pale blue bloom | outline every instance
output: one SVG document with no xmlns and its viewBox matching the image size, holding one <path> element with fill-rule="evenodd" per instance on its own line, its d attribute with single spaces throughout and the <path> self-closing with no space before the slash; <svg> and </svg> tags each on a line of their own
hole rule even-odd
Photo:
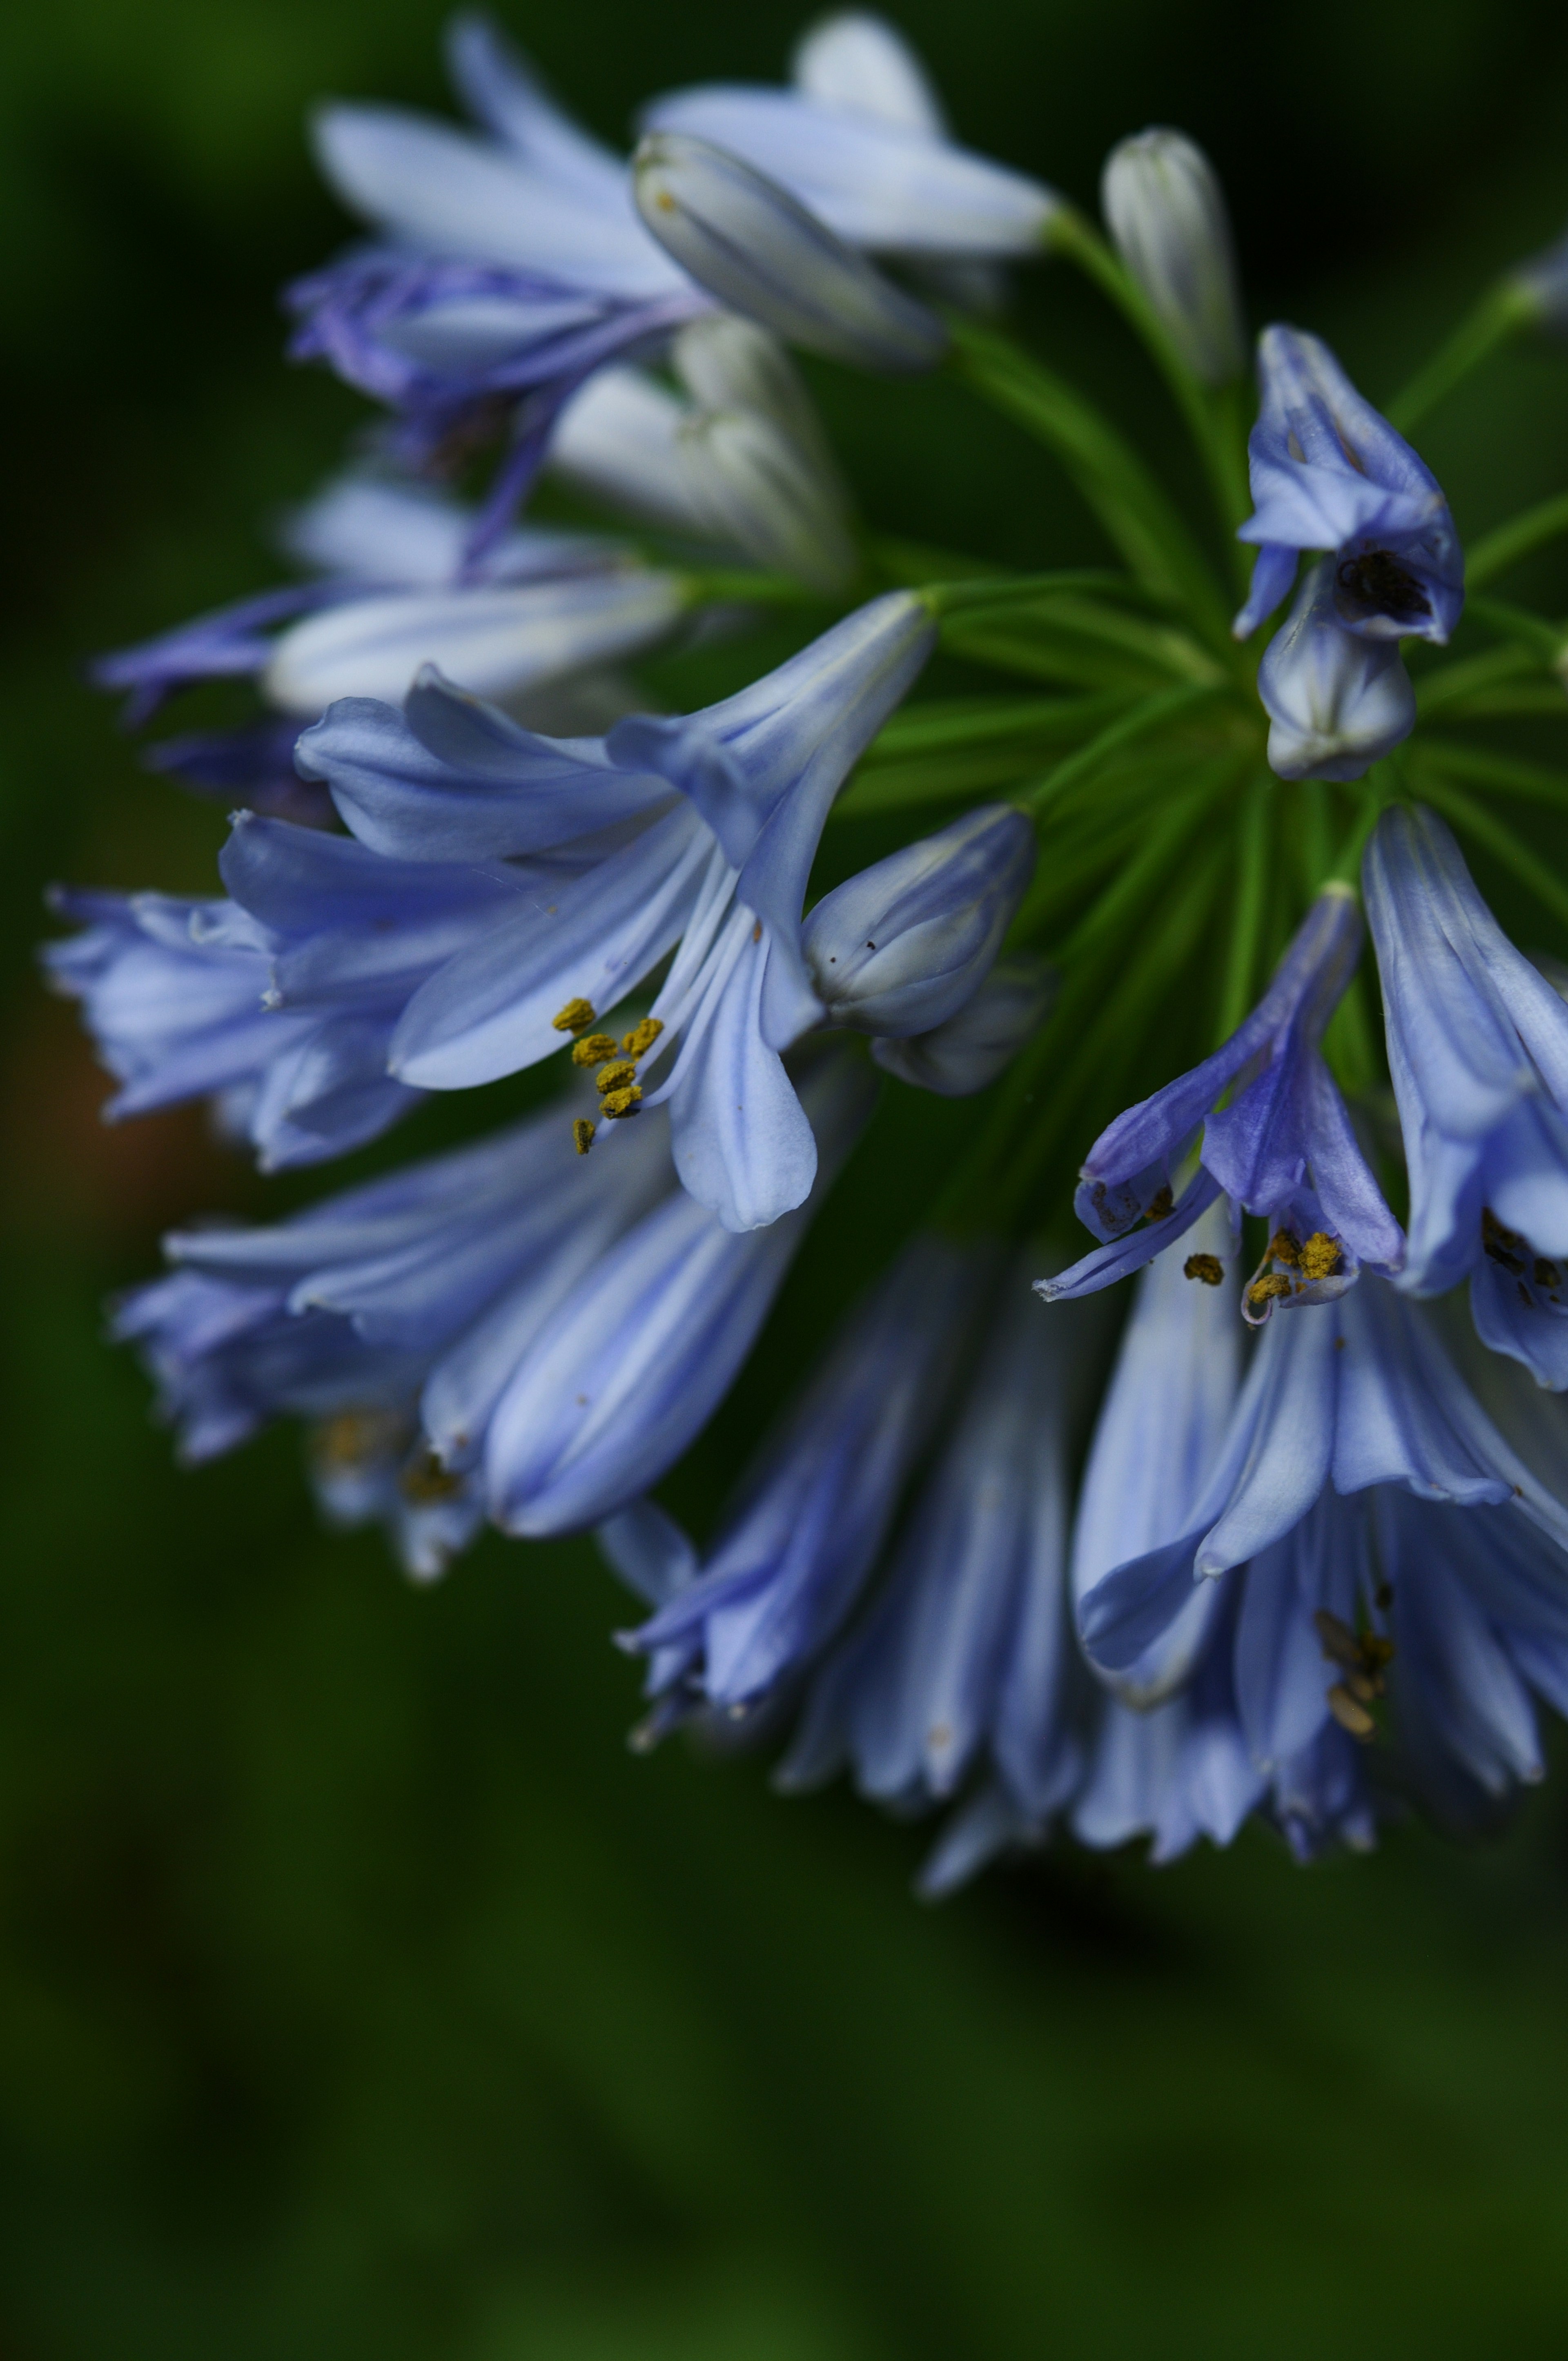
<svg viewBox="0 0 1568 2361">
<path fill-rule="evenodd" d="M 666 638 L 688 601 L 678 577 L 634 565 L 627 549 L 596 535 L 523 525 L 500 537 L 477 571 L 466 563 L 474 514 L 435 490 L 373 477 L 344 476 L 286 522 L 280 538 L 288 553 L 315 571 L 316 579 L 257 595 L 96 662 L 92 672 L 99 686 L 127 690 L 126 726 L 143 722 L 170 694 L 212 677 L 249 677 L 279 719 L 167 741 L 148 750 L 143 760 L 193 787 L 282 818 L 331 825 L 330 805 L 293 768 L 298 728 L 344 695 L 402 697 L 422 663 L 434 662 L 468 689 L 509 699 L 525 714 L 540 692 Z"/>
<path fill-rule="evenodd" d="M 948 1021 L 970 1000 L 990 972 L 1003 936 L 1035 872 L 1036 848 L 1033 825 L 1025 814 L 1010 806 L 978 806 L 938 833 L 915 841 L 848 880 L 815 905 L 803 930 L 802 948 L 814 988 L 830 1022 L 891 1038 L 927 1034 Z"/>
<path fill-rule="evenodd" d="M 699 1558 L 687 1543 L 681 1581 L 655 1616 L 622 1643 L 650 1657 L 649 1691 L 686 1708 L 700 1701 L 733 1711 L 750 1708 L 808 1664 L 835 1635 L 857 1603 L 885 1540 L 910 1474 L 928 1443 L 951 1387 L 958 1354 L 995 1276 L 992 1252 L 920 1235 L 899 1257 L 867 1300 L 856 1305 L 805 1392 L 762 1444 L 712 1546 Z M 671 1552 L 662 1511 L 642 1501 L 600 1530 L 598 1539 L 612 1565 L 638 1587 L 637 1568 Z"/>
<path fill-rule="evenodd" d="M 1380 818 L 1365 857 L 1365 887 L 1385 1004 L 1389 1065 L 1403 1135 L 1410 1192 L 1409 1256 L 1403 1284 L 1415 1294 L 1441 1294 L 1469 1274 L 1476 1325 L 1489 1345 L 1523 1361 L 1544 1385 L 1568 1386 L 1568 1333 L 1561 1263 L 1568 1254 L 1568 1008 L 1544 977 L 1508 940 L 1479 895 L 1449 828 L 1428 809 L 1390 807 Z"/>
<path fill-rule="evenodd" d="M 936 316 L 895 286 L 789 192 L 728 149 L 683 131 L 650 131 L 633 157 L 633 187 L 643 221 L 690 276 L 725 304 L 761 323 L 789 342 L 855 367 L 894 373 L 932 368 L 946 349 L 948 335 Z"/>
<path fill-rule="evenodd" d="M 1372 1279 L 1342 1299 L 1271 1327 L 1258 1345 L 1216 1459 L 1176 1536 L 1133 1549 L 1084 1589 L 1080 1623 L 1091 1657 L 1111 1679 L 1136 1682 L 1152 1664 L 1168 1675 L 1195 1645 L 1210 1649 L 1233 1616 L 1230 1670 L 1239 1726 L 1259 1771 L 1294 1763 L 1327 1738 L 1330 1719 L 1369 1738 L 1376 1727 L 1369 1708 L 1387 1683 L 1398 1728 L 1423 1733 L 1410 1759 L 1435 1758 L 1448 1778 L 1493 1795 L 1540 1772 L 1528 1688 L 1559 1697 L 1568 1667 L 1568 1510 L 1531 1470 L 1457 1372 L 1433 1327 L 1387 1286 Z M 1471 1655 L 1436 1648 L 1435 1623 L 1486 1635 Z M 1455 1586 L 1464 1594 L 1464 1614 L 1449 1615 Z"/>
<path fill-rule="evenodd" d="M 486 1438 L 485 1472 L 490 1514 L 508 1533 L 537 1537 L 582 1529 L 615 1516 L 658 1481 L 708 1420 L 744 1362 L 806 1232 L 869 1114 L 872 1088 L 863 1067 L 841 1053 L 814 1060 L 800 1080 L 800 1104 L 815 1136 L 815 1178 L 806 1201 L 764 1228 L 728 1230 L 685 1191 L 675 1191 L 634 1226 L 571 1288 L 532 1343 L 496 1404 Z"/>
<path fill-rule="evenodd" d="M 1042 252 L 1060 200 L 1051 189 L 948 142 L 928 96 L 921 104 L 906 54 L 902 76 L 891 60 L 885 27 L 872 62 L 862 28 L 850 46 L 839 18 L 799 52 L 795 71 L 807 86 L 795 92 L 753 85 L 707 84 L 663 96 L 642 110 L 641 124 L 646 131 L 684 135 L 730 151 L 786 191 L 847 244 L 874 252 L 915 258 L 990 259 Z"/>
<path fill-rule="evenodd" d="M 416 854 L 430 865 L 409 904 L 407 959 L 396 928 L 366 952 L 382 974 L 400 961 L 411 984 L 389 1051 L 393 1071 L 420 1088 L 466 1088 L 521 1069 L 561 1047 L 557 1016 L 577 1000 L 602 1016 L 679 944 L 650 1016 L 662 1030 L 652 1059 L 674 1052 L 668 1072 L 644 1104 L 671 1104 L 676 1164 L 685 1186 L 730 1228 L 757 1227 L 801 1202 L 810 1189 L 817 1151 L 780 1053 L 822 1016 L 799 947 L 801 906 L 820 830 L 843 778 L 923 664 L 935 633 L 919 600 L 895 593 L 872 602 L 738 696 L 687 718 L 640 717 L 619 724 L 601 747 L 532 739 L 490 710 L 428 686 L 410 699 L 405 718 L 371 704 L 341 707 L 302 742 L 302 765 L 328 778 L 342 816 L 362 839 L 395 860 Z M 620 820 L 638 828 L 629 840 L 580 838 L 584 862 L 574 874 L 519 880 L 509 903 L 415 978 L 429 936 L 416 903 L 465 864 L 554 841 L 564 861 L 575 853 L 566 837 Z M 305 925 L 321 939 L 278 977 L 286 1005 L 302 979 L 337 990 L 345 972 L 330 908 L 268 902 L 269 926 Z M 248 885 L 231 886 L 252 907 Z"/>
<path fill-rule="evenodd" d="M 995 1080 L 1040 1025 L 1056 994 L 1056 977 L 1045 962 L 1033 955 L 1022 954 L 999 961 L 982 983 L 955 1014 L 928 1032 L 903 1038 L 873 1039 L 871 1053 L 879 1066 L 902 1081 L 938 1095 L 959 1097 L 973 1094 Z"/>
<path fill-rule="evenodd" d="M 937 141 L 947 139 L 947 126 L 941 102 L 918 57 L 893 25 L 872 13 L 855 10 L 838 13 L 817 22 L 796 46 L 791 63 L 791 80 L 797 92 L 815 106 L 867 117 Z"/>
<path fill-rule="evenodd" d="M 1324 560 L 1307 573 L 1288 620 L 1266 649 L 1257 674 L 1258 695 L 1271 719 L 1266 757 L 1277 776 L 1354 782 L 1410 734 L 1416 720 L 1415 693 L 1396 642 L 1356 634 L 1346 628 L 1338 615 L 1332 562 Z"/>
<path fill-rule="evenodd" d="M 1083 1313 L 1045 1316 L 1031 1299 L 1025 1261 L 1014 1261 L 991 1320 L 986 1351 L 928 1482 L 913 1505 L 883 1584 L 860 1624 L 835 1648 L 810 1681 L 799 1728 L 776 1777 L 786 1790 L 813 1785 L 849 1767 L 861 1793 L 909 1814 L 954 1798 L 969 1780 L 979 1780 L 978 1828 L 967 1817 L 943 1840 L 927 1872 L 927 1891 L 944 1891 L 1009 1835 L 1039 1835 L 1071 1797 L 1080 1775 L 1087 1694 L 1076 1664 L 1066 1606 L 1066 1556 L 1071 1497 L 1069 1448 L 1074 1365 L 1083 1363 Z"/>
<path fill-rule="evenodd" d="M 1208 157 L 1179 130 L 1153 127 L 1119 142 L 1108 158 L 1102 177 L 1102 209 L 1116 247 L 1190 368 L 1205 385 L 1219 387 L 1241 376 L 1245 364 L 1245 335 L 1229 217 L 1220 183 Z"/>
<path fill-rule="evenodd" d="M 1332 885 L 1319 895 L 1290 944 L 1265 996 L 1229 1040 L 1201 1064 L 1115 1119 L 1089 1152 L 1075 1202 L 1080 1219 L 1111 1245 L 1040 1288 L 1051 1301 L 1110 1284 L 1157 1254 L 1195 1223 L 1220 1193 L 1301 1239 L 1320 1233 L 1333 1248 L 1332 1268 L 1310 1274 L 1299 1269 L 1288 1295 L 1265 1294 L 1260 1306 L 1317 1302 L 1352 1284 L 1363 1265 L 1385 1271 L 1399 1267 L 1403 1238 L 1369 1170 L 1321 1049 L 1323 1031 L 1354 970 L 1363 939 L 1359 913 L 1349 891 Z M 1173 1180 L 1202 1126 L 1199 1170 L 1173 1208 Z"/>
<path fill-rule="evenodd" d="M 60 890 L 51 899 L 59 915 L 83 922 L 80 933 L 45 947 L 42 960 L 54 988 L 79 999 L 101 1060 L 122 1086 L 103 1110 L 110 1121 L 195 1098 L 210 1098 L 222 1131 L 253 1145 L 265 1170 L 322 1161 L 373 1138 L 417 1104 L 421 1094 L 386 1073 L 386 1058 L 397 1009 L 372 1005 L 280 1013 L 268 1005 L 277 939 L 235 903 Z M 314 831 L 299 828 L 290 833 L 315 841 Z"/>
<path fill-rule="evenodd" d="M 1463 555 L 1445 499 L 1434 477 L 1407 443 L 1356 390 L 1322 340 L 1287 325 L 1273 325 L 1258 340 L 1261 411 L 1248 442 L 1255 512 L 1238 536 L 1259 546 L 1249 598 L 1235 620 L 1236 634 L 1244 638 L 1276 608 L 1291 585 L 1301 551 L 1331 552 L 1327 593 L 1340 623 L 1356 636 L 1380 641 L 1412 635 L 1445 644 L 1458 620 L 1464 600 Z"/>
<path fill-rule="evenodd" d="M 494 1404 L 560 1299 L 674 1183 L 663 1126 L 652 1119 L 618 1158 L 586 1161 L 576 1152 L 569 1121 L 557 1105 L 484 1142 L 422 1161 L 271 1225 L 216 1224 L 173 1234 L 164 1244 L 176 1272 L 133 1291 L 116 1308 L 115 1334 L 138 1344 L 159 1383 L 163 1414 L 180 1428 L 181 1456 L 199 1461 L 232 1447 L 273 1416 L 295 1413 L 323 1422 L 313 1461 L 319 1494 L 339 1522 L 386 1521 L 412 1571 L 433 1573 L 478 1529 L 485 1505 L 477 1470 Z"/>
</svg>

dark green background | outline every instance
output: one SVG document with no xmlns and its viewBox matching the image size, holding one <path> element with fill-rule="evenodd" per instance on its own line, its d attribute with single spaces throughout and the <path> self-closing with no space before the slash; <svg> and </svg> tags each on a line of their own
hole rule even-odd
<svg viewBox="0 0 1568 2361">
<path fill-rule="evenodd" d="M 82 657 L 269 578 L 257 522 L 324 470 L 359 407 L 328 380 L 283 368 L 273 290 L 342 234 L 302 150 L 301 109 L 323 89 L 438 99 L 434 0 L 51 0 L 0 26 L 0 473 L 10 504 L 0 588 L 12 609 L 0 709 L 5 981 L 4 1573 L 0 1592 L 0 2355 L 49 2360 L 375 2355 L 377 2361 L 854 2361 L 1036 2355 L 1550 2356 L 1568 2345 L 1568 1806 L 1549 1788 L 1499 1847 L 1462 1852 L 1407 1828 L 1375 1858 L 1298 1872 L 1263 1834 L 1165 1872 L 1060 1851 L 927 1912 L 906 1894 L 919 1839 L 841 1796 L 780 1803 L 756 1763 L 627 1755 L 636 1677 L 606 1641 L 626 1607 L 587 1549 L 485 1544 L 435 1593 L 407 1588 L 373 1540 L 317 1532 L 288 1434 L 192 1477 L 174 1473 L 136 1368 L 100 1344 L 101 1297 L 153 1267 L 159 1228 L 196 1203 L 256 1208 L 264 1194 L 182 1115 L 104 1132 L 101 1077 L 28 966 L 44 877 L 204 889 L 222 821 L 148 780 L 76 675 Z M 1546 6 L 1334 0 L 1310 10 L 1107 0 L 924 0 L 905 11 L 968 137 L 1089 198 L 1104 147 L 1150 118 L 1184 123 L 1209 144 L 1231 187 L 1257 307 L 1327 331 L 1376 396 L 1497 265 L 1554 234 L 1568 208 L 1568 27 Z M 877 522 L 1047 564 L 1095 543 L 1045 466 L 940 386 L 883 393 L 823 375 L 820 389 Z M 778 71 L 795 17 L 783 5 L 581 1 L 510 19 L 572 103 L 610 134 L 641 93 L 704 73 Z M 1471 532 L 1568 476 L 1568 356 L 1522 350 L 1436 418 L 1423 442 Z M 682 1481 L 694 1513 L 709 1504 L 752 1417 L 807 1351 L 825 1301 L 908 1217 L 895 1127 L 817 1241 L 740 1399 Z M 1038 290 L 1032 329 L 1136 422 L 1150 396 L 1138 363 L 1071 287 Z"/>
</svg>

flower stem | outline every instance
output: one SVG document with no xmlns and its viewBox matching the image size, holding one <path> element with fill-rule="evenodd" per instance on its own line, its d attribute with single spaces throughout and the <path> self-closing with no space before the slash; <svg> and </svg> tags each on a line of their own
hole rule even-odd
<svg viewBox="0 0 1568 2361">
<path fill-rule="evenodd" d="M 1516 279 L 1507 279 L 1491 287 L 1448 339 L 1387 406 L 1385 414 L 1399 432 L 1407 434 L 1455 387 L 1519 329 L 1539 315 L 1536 301 Z"/>
</svg>

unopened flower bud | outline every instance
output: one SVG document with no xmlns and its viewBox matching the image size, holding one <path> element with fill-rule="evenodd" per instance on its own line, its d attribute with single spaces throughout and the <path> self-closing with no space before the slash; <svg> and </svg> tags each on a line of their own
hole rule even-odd
<svg viewBox="0 0 1568 2361">
<path fill-rule="evenodd" d="M 1416 716 L 1414 691 L 1394 639 L 1364 637 L 1346 629 L 1335 609 L 1333 560 L 1323 560 L 1308 574 L 1290 615 L 1266 652 L 1258 673 L 1258 692 L 1272 720 L 1266 755 L 1278 777 L 1346 782 L 1357 779 L 1410 733 Z"/>
<path fill-rule="evenodd" d="M 1056 977 L 1044 962 L 1031 955 L 1021 954 L 998 962 L 987 979 L 958 1012 L 938 1027 L 912 1038 L 874 1039 L 871 1055 L 880 1067 L 905 1082 L 945 1097 L 962 1097 L 979 1092 L 996 1078 L 1043 1021 L 1055 995 Z"/>
<path fill-rule="evenodd" d="M 1245 346 L 1229 221 L 1222 190 L 1210 161 L 1195 143 L 1178 131 L 1156 126 L 1119 143 L 1107 159 L 1102 181 L 1102 210 L 1119 252 L 1193 373 L 1206 385 L 1220 386 L 1240 376 L 1245 367 Z"/>
<path fill-rule="evenodd" d="M 814 988 L 828 1011 L 828 1021 L 890 1038 L 928 1033 L 949 1018 L 972 996 L 992 966 L 1004 932 L 1035 870 L 1034 828 L 1025 814 L 1008 806 L 980 807 L 935 836 L 915 842 L 848 880 L 817 904 L 806 923 L 801 943 Z"/>
<path fill-rule="evenodd" d="M 639 211 L 652 234 L 696 280 L 733 309 L 759 321 L 789 342 L 853 366 L 901 373 L 930 368 L 941 357 L 948 339 L 937 317 L 894 285 L 783 189 L 726 150 L 690 135 L 656 131 L 643 139 L 634 158 L 634 189 Z"/>
<path fill-rule="evenodd" d="M 857 556 L 832 485 L 794 441 L 768 418 L 754 412 L 723 411 L 698 414 L 686 427 L 710 534 L 739 548 L 756 564 L 788 574 L 828 596 L 842 589 L 855 573 Z"/>
</svg>

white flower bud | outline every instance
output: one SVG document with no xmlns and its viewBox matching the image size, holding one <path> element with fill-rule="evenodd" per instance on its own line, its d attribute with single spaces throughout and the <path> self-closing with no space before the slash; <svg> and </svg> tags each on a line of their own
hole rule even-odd
<svg viewBox="0 0 1568 2361">
<path fill-rule="evenodd" d="M 903 129 L 942 139 L 948 131 L 940 104 L 917 57 L 893 26 L 881 17 L 866 12 L 846 11 L 821 21 L 798 43 L 792 63 L 792 79 L 798 91 L 817 104 L 839 111 L 866 115 Z"/>
<path fill-rule="evenodd" d="M 985 977 L 1035 868 L 1034 828 L 1025 815 L 1008 806 L 977 807 L 940 833 L 915 842 L 846 881 L 815 906 L 803 929 L 802 947 L 814 988 L 833 1023 L 892 1038 L 925 1034 L 944 1023 L 970 998 Z"/>
<path fill-rule="evenodd" d="M 1353 782 L 1411 732 L 1416 718 L 1415 695 L 1395 640 L 1354 634 L 1340 620 L 1334 602 L 1334 560 L 1322 560 L 1307 575 L 1290 615 L 1266 652 L 1258 674 L 1258 693 L 1272 719 L 1266 753 L 1271 767 L 1280 778 Z"/>
<path fill-rule="evenodd" d="M 972 1095 L 995 1079 L 1039 1026 L 1055 997 L 1056 977 L 1044 962 L 1028 954 L 1021 954 L 999 962 L 967 1003 L 941 1026 L 912 1038 L 873 1039 L 871 1055 L 880 1067 L 902 1081 L 946 1098 Z"/>
<path fill-rule="evenodd" d="M 1210 387 L 1224 384 L 1243 374 L 1246 355 L 1232 237 L 1223 195 L 1212 167 L 1198 145 L 1176 130 L 1156 127 L 1121 142 L 1109 155 L 1102 179 L 1102 206 L 1110 233 L 1125 264 L 1195 375 Z"/>
<path fill-rule="evenodd" d="M 894 286 L 786 192 L 726 150 L 686 134 L 657 131 L 643 138 L 633 160 L 636 203 L 648 229 L 695 280 L 726 303 L 796 345 L 857 367 L 897 373 L 933 367 L 946 350 L 946 333 L 934 315 Z"/>
</svg>

